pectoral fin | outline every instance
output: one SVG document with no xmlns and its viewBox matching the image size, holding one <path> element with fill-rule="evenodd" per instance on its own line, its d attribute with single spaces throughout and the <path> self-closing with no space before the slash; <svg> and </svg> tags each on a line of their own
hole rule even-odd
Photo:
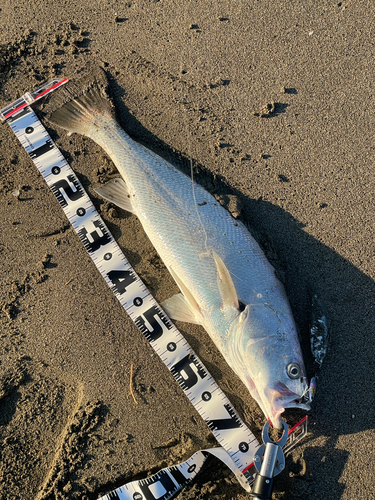
<svg viewBox="0 0 375 500">
<path fill-rule="evenodd" d="M 187 323 L 200 324 L 196 317 L 194 313 L 190 308 L 188 303 L 182 293 L 178 293 L 167 299 L 161 303 L 163 308 L 169 317 L 178 321 L 182 321 Z"/>
<path fill-rule="evenodd" d="M 223 306 L 236 308 L 238 311 L 239 307 L 239 303 L 237 293 L 231 276 L 229 272 L 222 259 L 213 251 L 213 258 L 214 258 L 218 273 L 217 280 Z"/>
<path fill-rule="evenodd" d="M 134 213 L 134 209 L 131 203 L 131 200 L 128 189 L 126 184 L 122 178 L 116 178 L 112 179 L 102 186 L 95 188 L 95 192 L 105 199 L 111 202 L 129 212 Z"/>
</svg>

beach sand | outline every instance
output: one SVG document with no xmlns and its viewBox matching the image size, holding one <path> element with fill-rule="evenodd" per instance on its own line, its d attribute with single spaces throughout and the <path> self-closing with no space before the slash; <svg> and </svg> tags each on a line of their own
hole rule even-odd
<svg viewBox="0 0 375 500">
<path fill-rule="evenodd" d="M 299 329 L 309 375 L 316 373 L 309 357 L 310 292 L 317 289 L 330 323 L 330 347 L 318 376 L 317 394 L 309 414 L 309 435 L 286 459 L 286 468 L 275 481 L 274 499 L 374 499 L 375 374 L 374 337 L 375 311 L 374 190 L 374 58 L 375 11 L 373 1 L 210 1 L 142 0 L 93 2 L 65 0 L 5 1 L 0 8 L 0 107 L 53 78 L 75 78 L 101 67 L 106 71 L 119 120 L 130 135 L 189 172 L 191 159 L 196 179 L 249 225 L 283 280 Z M 95 499 L 121 485 L 187 459 L 196 450 L 215 445 L 208 428 L 105 284 L 47 185 L 7 124 L 0 126 L 0 499 Z M 98 198 L 92 187 L 114 174 L 113 165 L 100 148 L 87 138 L 55 129 L 45 118 L 45 103 L 34 108 L 88 192 L 122 250 L 153 295 L 160 302 L 178 290 L 135 218 Z M 180 329 L 250 428 L 258 435 L 265 421 L 262 413 L 201 327 L 178 323 Z M 247 495 L 227 468 L 212 458 L 191 486 L 178 495 L 180 499 L 245 499 Z M 296 422 L 305 413 L 294 410 L 285 415 L 288 422 Z M 132 382 L 137 403 L 128 394 Z"/>
</svg>

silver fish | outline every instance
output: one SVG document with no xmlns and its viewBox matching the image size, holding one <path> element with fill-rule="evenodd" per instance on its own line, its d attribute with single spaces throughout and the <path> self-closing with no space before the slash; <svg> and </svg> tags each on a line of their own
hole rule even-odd
<svg viewBox="0 0 375 500">
<path fill-rule="evenodd" d="M 149 238 L 182 292 L 166 300 L 162 305 L 170 318 L 202 325 L 220 350 L 226 361 L 243 382 L 273 425 L 280 427 L 280 416 L 284 409 L 292 407 L 310 409 L 306 396 L 308 389 L 304 364 L 295 324 L 285 291 L 259 245 L 242 223 L 236 220 L 218 203 L 214 197 L 167 161 L 130 138 L 115 120 L 110 103 L 95 84 L 86 94 L 69 102 L 51 115 L 51 122 L 69 131 L 85 135 L 102 147 L 114 162 L 122 178 L 113 179 L 96 190 L 100 195 L 137 216 Z"/>
</svg>

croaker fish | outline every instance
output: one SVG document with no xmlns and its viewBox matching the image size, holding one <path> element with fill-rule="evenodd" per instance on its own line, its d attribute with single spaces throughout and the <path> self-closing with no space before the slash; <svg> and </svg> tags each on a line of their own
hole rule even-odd
<svg viewBox="0 0 375 500">
<path fill-rule="evenodd" d="M 166 300 L 162 305 L 170 318 L 203 325 L 230 366 L 243 382 L 273 425 L 280 427 L 280 414 L 287 408 L 296 407 L 308 410 L 308 387 L 303 360 L 295 324 L 285 291 L 260 247 L 243 224 L 235 219 L 201 186 L 193 184 L 191 179 L 158 155 L 131 139 L 115 120 L 111 104 L 95 84 L 86 94 L 66 104 L 50 116 L 51 122 L 69 131 L 85 135 L 101 146 L 114 162 L 122 178 L 113 179 L 96 190 L 101 196 L 137 216 L 149 238 L 176 282 L 181 292 Z"/>
</svg>

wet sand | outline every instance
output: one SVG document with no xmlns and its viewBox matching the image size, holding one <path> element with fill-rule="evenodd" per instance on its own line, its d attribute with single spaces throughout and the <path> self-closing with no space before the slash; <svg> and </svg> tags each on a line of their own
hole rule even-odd
<svg viewBox="0 0 375 500">
<path fill-rule="evenodd" d="M 114 2 L 35 1 L 27 4 L 17 0 L 0 5 L 0 107 L 4 106 L 53 77 L 76 78 L 99 67 L 105 69 L 120 122 L 130 135 L 189 172 L 191 158 L 196 179 L 251 227 L 284 282 L 300 332 L 310 377 L 315 369 L 309 357 L 310 290 L 318 290 L 330 322 L 330 348 L 318 377 L 317 395 L 309 416 L 309 436 L 286 458 L 286 469 L 275 481 L 274 499 L 374 499 L 374 300 L 375 294 L 374 209 L 374 5 L 369 1 L 245 2 L 178 2 L 173 0 Z M 100 276 L 56 200 L 7 124 L 0 126 L 0 338 L 0 499 L 95 499 L 121 485 L 188 458 L 196 450 L 214 445 L 210 432 Z M 102 201 L 92 187 L 114 174 L 114 167 L 101 149 L 88 139 L 55 129 L 45 119 L 47 104 L 40 103 L 34 108 L 83 184 L 124 253 L 159 302 L 178 291 L 135 217 Z M 201 327 L 177 323 L 180 329 L 251 429 L 258 435 L 265 418 Z M 247 496 L 225 467 L 212 458 L 192 486 L 179 494 L 179 499 L 243 499 Z M 294 423 L 304 413 L 291 410 L 285 418 Z M 131 365 L 137 405 L 129 394 Z"/>
</svg>

